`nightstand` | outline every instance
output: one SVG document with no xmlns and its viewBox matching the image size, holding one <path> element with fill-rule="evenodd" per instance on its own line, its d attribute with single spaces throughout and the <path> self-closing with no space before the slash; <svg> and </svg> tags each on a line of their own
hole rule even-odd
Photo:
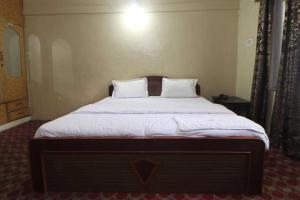
<svg viewBox="0 0 300 200">
<path fill-rule="evenodd" d="M 242 116 L 247 117 L 249 116 L 250 102 L 244 99 L 237 97 L 233 96 L 229 96 L 228 99 L 221 99 L 216 96 L 213 97 L 213 102 L 219 104 L 223 105 L 229 109 L 237 114 Z"/>
</svg>

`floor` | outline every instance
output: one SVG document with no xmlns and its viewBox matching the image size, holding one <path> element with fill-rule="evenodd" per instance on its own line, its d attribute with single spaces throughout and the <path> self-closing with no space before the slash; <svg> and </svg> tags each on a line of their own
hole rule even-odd
<svg viewBox="0 0 300 200">
<path fill-rule="evenodd" d="M 251 199 L 260 200 L 264 199 L 281 200 L 300 200 L 300 162 L 289 159 L 276 150 L 271 150 L 268 155 L 265 162 L 265 171 L 263 193 L 261 196 L 229 195 L 199 194 L 152 194 L 130 193 L 53 193 L 41 194 L 32 192 L 30 179 L 28 157 L 28 141 L 33 137 L 35 130 L 43 123 L 38 121 L 31 121 L 6 131 L 0 133 L 0 200 L 33 200 L 37 199 L 54 200 L 75 200 L 80 199 L 87 200 L 94 199 L 109 200 L 132 199 L 136 200 L 143 199 L 150 200 L 154 199 L 179 200 L 216 200 L 220 199 L 227 200 L 247 200 Z"/>
</svg>

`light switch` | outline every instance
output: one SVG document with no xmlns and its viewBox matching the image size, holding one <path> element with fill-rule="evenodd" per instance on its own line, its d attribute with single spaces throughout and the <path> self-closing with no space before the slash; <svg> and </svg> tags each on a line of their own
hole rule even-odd
<svg viewBox="0 0 300 200">
<path fill-rule="evenodd" d="M 246 47 L 250 47 L 253 46 L 254 41 L 253 38 L 248 38 L 247 40 L 246 38 L 245 45 Z"/>
</svg>

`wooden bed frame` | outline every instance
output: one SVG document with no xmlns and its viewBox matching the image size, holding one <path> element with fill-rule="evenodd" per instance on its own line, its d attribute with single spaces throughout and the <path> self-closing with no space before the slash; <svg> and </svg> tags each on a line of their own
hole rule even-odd
<svg viewBox="0 0 300 200">
<path fill-rule="evenodd" d="M 124 137 L 93 137 L 91 138 L 46 138 L 32 139 L 29 144 L 32 181 L 34 191 L 41 192 L 51 191 L 70 192 L 146 192 L 155 193 L 159 192 L 182 193 L 205 193 L 260 194 L 262 190 L 263 166 L 265 146 L 263 141 L 255 137 L 198 138 L 176 137 L 136 137 L 132 138 Z M 159 95 L 161 88 L 161 77 L 148 77 L 148 89 L 150 95 Z M 198 84 L 196 91 L 200 95 L 200 88 Z M 110 95 L 113 90 L 110 86 Z"/>
</svg>

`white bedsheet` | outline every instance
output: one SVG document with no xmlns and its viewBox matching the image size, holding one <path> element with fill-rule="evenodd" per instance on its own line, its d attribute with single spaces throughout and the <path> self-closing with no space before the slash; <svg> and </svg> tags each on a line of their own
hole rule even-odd
<svg viewBox="0 0 300 200">
<path fill-rule="evenodd" d="M 212 103 L 204 98 L 203 97 L 195 98 L 162 98 L 158 97 L 136 98 L 114 98 L 108 97 L 93 104 L 86 105 L 73 112 L 83 114 L 83 113 L 104 114 L 168 114 L 210 114 L 208 113 L 217 114 L 234 114 L 229 110 L 221 105 Z"/>
<path fill-rule="evenodd" d="M 225 128 L 226 121 L 239 120 L 238 116 L 223 106 L 218 104 L 214 104 L 201 97 L 197 98 L 165 98 L 155 97 L 139 98 L 119 99 L 108 97 L 98 102 L 84 106 L 73 112 L 45 124 L 40 127 L 35 134 L 35 138 L 44 137 L 65 137 L 108 136 L 126 136 L 131 137 L 142 136 L 171 136 L 202 137 L 213 136 L 217 137 L 236 136 L 256 136 L 262 139 L 265 143 L 267 149 L 269 146 L 269 141 L 264 129 L 257 124 L 247 119 L 243 119 L 243 126 L 233 123 Z M 196 122 L 207 119 L 213 119 L 219 123 L 211 123 L 212 127 L 204 127 L 205 123 Z"/>
</svg>

